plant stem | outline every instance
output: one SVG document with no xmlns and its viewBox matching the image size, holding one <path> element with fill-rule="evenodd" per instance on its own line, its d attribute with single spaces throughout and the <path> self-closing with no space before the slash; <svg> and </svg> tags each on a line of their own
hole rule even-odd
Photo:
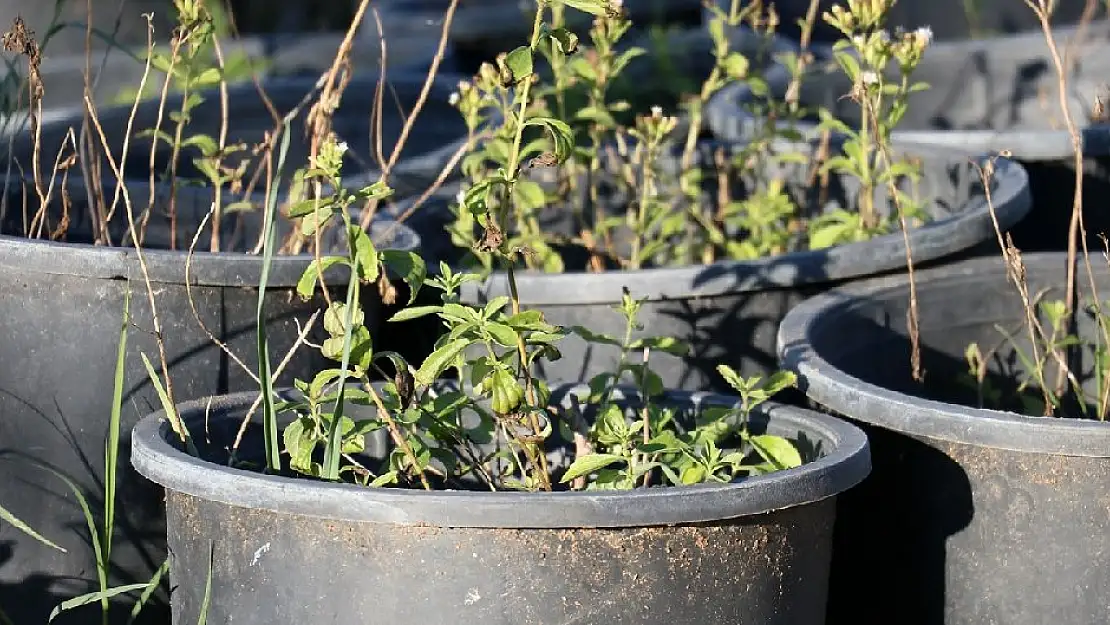
<svg viewBox="0 0 1110 625">
<path fill-rule="evenodd" d="M 504 225 L 508 207 L 511 202 L 520 167 L 522 140 L 532 83 L 532 75 L 523 79 L 524 83 L 520 88 L 520 98 L 519 111 L 507 170 L 508 178 L 508 187 L 505 203 L 500 215 L 499 224 Z M 526 346 L 522 337 L 518 337 L 517 348 L 529 406 L 534 408 L 538 402 L 529 368 Z M 531 444 L 530 455 L 534 455 L 534 461 L 539 472 L 540 487 L 544 490 L 551 491 L 550 472 L 542 446 Z M 509 285 L 512 310 L 514 315 L 520 314 L 520 302 L 511 253 L 505 254 L 507 279 Z M 537 8 L 529 45 L 531 53 L 535 52 L 542 29 L 544 10 L 544 4 L 540 3 Z M 533 411 L 529 411 L 529 420 L 534 433 L 538 438 L 542 433 L 542 426 Z"/>
</svg>

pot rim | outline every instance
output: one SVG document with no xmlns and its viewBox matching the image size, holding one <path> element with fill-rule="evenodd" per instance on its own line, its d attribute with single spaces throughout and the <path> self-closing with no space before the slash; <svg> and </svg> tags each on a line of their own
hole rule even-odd
<svg viewBox="0 0 1110 625">
<path fill-rule="evenodd" d="M 527 306 L 610 304 L 618 301 L 623 288 L 628 288 L 635 297 L 652 301 L 693 299 L 819 284 L 866 277 L 905 268 L 905 243 L 901 231 L 822 250 L 809 250 L 746 261 L 721 261 L 708 265 L 583 273 L 546 274 L 538 272 L 521 272 L 515 275 L 520 301 Z M 908 235 L 915 263 L 919 265 L 965 250 L 994 237 L 994 224 L 985 194 L 971 196 L 960 213 L 911 230 Z M 1018 162 L 998 157 L 994 162 L 994 179 L 998 184 L 990 197 L 1000 226 L 1004 230 L 1018 223 L 1032 207 L 1027 172 Z M 471 301 L 479 301 L 510 293 L 506 274 L 498 271 L 481 283 L 469 283 L 462 286 L 462 296 Z M 953 160 L 966 158 L 959 151 L 941 146 L 903 144 L 898 147 L 929 158 Z M 983 156 L 978 159 L 981 166 L 989 157 Z"/>
<path fill-rule="evenodd" d="M 832 365 L 813 347 L 812 336 L 834 325 L 837 316 L 869 301 L 871 297 L 909 289 L 908 276 L 877 279 L 834 290 L 807 300 L 790 311 L 780 325 L 777 341 L 780 365 L 798 374 L 800 388 L 814 401 L 853 420 L 908 435 L 962 444 L 1041 454 L 1086 457 L 1110 457 L 1110 424 L 1097 421 L 1067 418 L 1031 417 L 1011 412 L 975 408 L 912 396 L 866 382 Z M 940 282 L 995 276 L 1006 279 L 1002 259 L 989 257 L 917 273 L 917 288 L 927 287 L 930 277 Z M 1066 253 L 1030 253 L 1023 257 L 1027 267 L 1066 266 Z"/>
<path fill-rule="evenodd" d="M 825 455 L 801 467 L 728 484 L 653 488 L 622 492 L 609 491 L 536 493 L 471 491 L 430 491 L 367 487 L 269 475 L 208 463 L 187 454 L 169 441 L 173 435 L 163 410 L 144 417 L 132 432 L 132 464 L 143 476 L 171 490 L 235 506 L 269 510 L 277 513 L 360 522 L 451 527 L 537 529 L 610 528 L 656 526 L 717 521 L 765 513 L 818 501 L 835 496 L 861 482 L 871 470 L 868 442 L 861 430 L 840 419 L 799 408 L 774 404 L 761 413 L 816 437 L 833 447 Z M 181 403 L 179 413 L 186 422 L 211 416 L 216 412 L 241 411 L 257 399 L 257 391 Z M 735 405 L 738 399 L 714 394 L 670 392 L 669 400 L 700 405 Z M 583 386 L 564 385 L 554 392 L 555 396 Z"/>
<path fill-rule="evenodd" d="M 943 130 L 939 129 L 895 130 L 892 134 L 892 141 L 897 144 L 907 143 L 941 146 L 973 152 L 990 153 L 1011 152 L 1015 158 L 1031 161 L 1049 161 L 1072 158 L 1074 151 L 1070 135 L 1066 130 L 1005 128 L 980 130 Z M 738 104 L 751 99 L 750 90 L 742 82 L 727 85 L 717 92 L 706 105 L 706 122 L 716 135 L 723 137 L 752 136 L 761 122 Z M 947 58 L 965 60 L 980 51 L 995 48 L 1026 50 L 1030 44 L 1044 46 L 1044 37 L 1039 30 L 979 40 L 962 40 L 935 42 L 928 49 L 937 51 L 931 56 L 928 52 L 925 58 Z M 1110 156 L 1110 124 L 1095 123 L 1080 129 L 1083 155 L 1091 157 Z M 790 70 L 782 64 L 771 66 L 765 77 L 772 93 L 785 93 L 792 80 Z M 1105 47 L 1110 44 L 1110 19 L 1104 19 L 1094 23 L 1087 42 Z M 831 44 L 814 44 L 808 49 L 820 64 L 834 62 L 833 48 Z M 805 137 L 819 136 L 817 123 L 802 122 L 794 128 Z M 1054 28 L 1056 38 L 1068 38 L 1077 34 L 1078 26 Z"/>
<path fill-rule="evenodd" d="M 189 269 L 188 277 L 190 286 L 243 287 L 258 287 L 264 265 L 263 255 L 240 252 L 221 252 L 195 251 L 189 261 L 189 250 L 143 249 L 141 254 L 133 247 L 105 246 L 34 239 L 9 235 L 0 235 L 0 267 L 31 274 L 71 276 L 111 280 L 144 280 L 143 260 L 152 284 L 184 284 L 186 280 L 186 264 L 188 259 Z M 273 255 L 267 281 L 268 288 L 291 288 L 297 285 L 306 267 L 315 259 L 314 254 Z M 417 252 L 422 248 L 420 236 L 406 224 L 389 219 L 383 214 L 370 223 L 371 236 L 390 234 L 389 244 L 381 245 L 383 249 Z M 186 195 L 193 193 L 202 194 L 208 190 L 185 187 L 177 191 Z M 132 181 L 127 184 L 140 185 L 146 192 L 147 182 Z M 69 178 L 68 184 L 82 184 L 81 178 Z"/>
</svg>

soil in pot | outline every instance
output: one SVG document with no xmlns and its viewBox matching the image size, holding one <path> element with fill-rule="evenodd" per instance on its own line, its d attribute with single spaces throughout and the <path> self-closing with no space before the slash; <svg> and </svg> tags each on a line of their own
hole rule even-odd
<svg viewBox="0 0 1110 625">
<path fill-rule="evenodd" d="M 115 363 L 126 294 L 132 292 L 123 410 L 124 433 L 146 412 L 161 404 L 140 356 L 145 354 L 159 370 L 159 354 L 141 266 L 133 248 L 88 245 L 94 238 L 85 186 L 73 179 L 68 187 L 70 223 L 59 243 L 51 241 L 65 212 L 60 184 L 50 205 L 44 238 L 38 241 L 10 235 L 24 233 L 23 205 L 38 206 L 37 196 L 11 180 L 0 245 L 4 309 L 0 351 L 6 355 L 0 370 L 0 424 L 4 479 L 0 481 L 0 500 L 10 511 L 69 551 L 61 554 L 7 527 L 0 542 L 0 606 L 15 623 L 43 623 L 57 603 L 95 588 L 96 566 L 81 511 L 63 482 L 31 462 L 45 463 L 76 481 L 98 514 L 103 496 L 103 455 L 111 405 Z M 195 318 L 185 281 L 186 254 L 156 249 L 170 247 L 162 202 L 158 197 L 144 256 L 153 286 L 175 397 L 181 399 L 255 388 L 258 383 L 213 342 Z M 254 372 L 257 366 L 256 321 L 261 256 L 239 252 L 195 255 L 190 265 L 191 298 L 204 325 Z M 166 557 L 162 491 L 141 479 L 126 464 L 128 444 L 125 437 L 120 466 L 115 540 L 110 585 L 145 582 Z M 277 257 L 270 272 L 265 318 L 275 368 L 322 303 L 322 296 L 304 303 L 294 289 L 310 257 Z M 178 202 L 181 231 L 192 229 L 211 204 L 211 193 L 181 191 Z M 321 366 L 318 358 L 303 354 L 285 367 L 281 380 L 303 377 Z M 416 236 L 402 227 L 379 244 L 402 249 L 418 248 Z M 135 206 L 147 207 L 150 192 L 145 182 L 130 187 Z M 369 322 L 377 321 L 378 300 L 369 299 L 363 303 Z M 83 622 L 89 615 L 79 611 L 55 620 L 62 623 Z M 143 614 L 157 622 L 162 615 L 150 605 Z M 120 244 L 119 226 L 112 225 L 113 242 Z M 120 598 L 125 617 L 132 600 Z M 379 236 L 388 226 L 374 225 Z"/>
<path fill-rule="evenodd" d="M 207 581 L 211 575 L 210 621 L 246 623 L 319 619 L 319 605 L 333 605 L 335 623 L 372 619 L 443 624 L 589 622 L 622 623 L 672 623 L 739 622 L 819 624 L 822 620 L 834 496 L 860 480 L 867 472 L 866 441 L 844 424 L 802 409 L 774 406 L 752 417 L 753 428 L 809 441 L 812 461 L 800 467 L 725 485 L 639 489 L 635 491 L 528 493 L 463 491 L 429 492 L 317 482 L 227 468 L 225 447 L 255 394 L 216 398 L 207 417 L 200 402 L 181 407 L 183 419 L 210 431 L 197 459 L 180 451 L 161 415 L 148 417 L 135 431 L 133 461 L 142 473 L 167 488 L 170 548 L 174 551 L 174 620 L 187 623 L 198 616 Z M 719 404 L 722 398 L 673 394 L 663 401 L 678 408 Z M 257 421 L 248 431 L 246 449 L 262 449 Z M 370 443 L 368 454 L 384 452 Z"/>
<path fill-rule="evenodd" d="M 1110 615 L 1102 591 L 1110 545 L 1104 529 L 1110 520 L 1106 485 L 1110 472 L 1110 427 L 1095 418 L 1040 417 L 1036 386 L 1020 387 L 1032 372 L 1018 353 L 1032 354 L 1023 305 L 1001 259 L 980 259 L 917 274 L 923 384 L 913 380 L 906 320 L 909 294 L 905 279 L 885 279 L 835 292 L 802 304 L 787 316 L 779 333 L 783 364 L 799 373 L 801 386 L 812 400 L 865 426 L 872 443 L 875 470 L 862 486 L 839 500 L 829 623 L 888 623 L 968 625 L 982 623 L 1104 622 Z M 1085 311 L 1079 315 L 1073 371 L 1087 394 L 1092 417 L 1099 413 L 1099 381 L 1093 345 L 1105 343 L 1097 320 Z M 1067 266 L 1065 254 L 1033 254 L 1024 256 L 1030 293 L 1044 294 L 1044 302 L 1062 298 Z M 1110 289 L 1110 273 L 1097 262 L 1093 282 L 1101 292 Z M 1093 297 L 1085 269 L 1079 268 L 1079 288 L 1084 304 Z M 983 353 L 983 371 L 968 362 L 968 348 L 975 343 Z M 1082 417 L 1078 404 L 1066 402 L 1061 414 Z M 1033 315 L 1048 324 L 1050 306 L 1046 304 Z"/>
<path fill-rule="evenodd" d="M 929 84 L 929 89 L 912 94 L 907 111 L 894 134 L 895 141 L 941 145 L 962 149 L 970 155 L 1008 151 L 1028 170 L 1034 210 L 1011 230 L 1015 245 L 1023 251 L 1061 251 L 1066 249 L 1075 181 L 1073 147 L 1059 103 L 1057 76 L 1045 37 L 1039 31 L 978 41 L 941 42 L 929 46 L 912 79 Z M 1097 113 L 1096 100 L 1104 96 L 1105 78 L 1110 67 L 1110 21 L 1102 20 L 1087 26 L 1081 39 L 1076 28 L 1060 28 L 1053 32 L 1059 47 L 1081 61 L 1071 66 L 1068 83 L 1068 107 L 1075 124 L 1083 132 L 1084 168 L 1084 219 L 1090 248 L 1100 248 L 1099 233 L 1110 232 L 1110 217 L 1098 207 L 1110 188 L 1110 132 Z M 804 106 L 823 107 L 855 129 L 859 127 L 860 107 L 845 95 L 853 89 L 850 81 L 837 67 L 828 48 L 814 47 L 818 61 L 805 78 L 799 95 Z M 710 106 L 709 124 L 717 135 L 738 141 L 755 121 L 743 104 L 752 98 L 747 91 L 732 86 L 721 92 Z M 785 94 L 789 80 L 784 72 L 770 82 L 779 99 Z M 976 251 L 989 256 L 999 252 L 996 244 Z"/>
</svg>

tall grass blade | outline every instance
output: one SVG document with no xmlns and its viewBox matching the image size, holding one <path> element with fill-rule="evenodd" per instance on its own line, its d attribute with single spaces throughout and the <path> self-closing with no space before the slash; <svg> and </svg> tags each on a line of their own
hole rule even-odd
<svg viewBox="0 0 1110 625">
<path fill-rule="evenodd" d="M 113 396 L 110 415 L 108 435 L 105 444 L 105 478 L 104 523 L 103 532 L 101 540 L 104 547 L 105 568 L 111 559 L 111 551 L 114 522 L 118 461 L 120 438 L 120 425 L 125 379 L 125 366 L 128 331 L 130 323 L 130 308 L 132 292 L 129 285 L 125 295 L 123 320 L 121 326 L 114 377 Z"/>
<path fill-rule="evenodd" d="M 92 593 L 96 597 L 79 605 L 84 605 L 89 602 L 100 600 L 101 594 L 109 590 L 107 580 L 107 568 L 99 532 L 97 531 L 95 519 L 86 498 L 79 487 L 67 476 L 49 466 L 38 464 L 44 469 L 52 473 L 67 485 L 77 500 L 87 524 L 97 566 L 98 581 L 100 589 L 99 593 Z M 76 600 L 91 595 L 82 595 L 82 596 L 68 601 L 55 608 L 55 613 L 77 606 L 62 607 Z M 102 613 L 102 618 L 106 623 L 107 613 L 105 609 Z"/>
<path fill-rule="evenodd" d="M 340 459 L 342 454 L 341 425 L 344 409 L 346 382 L 348 375 L 353 329 L 354 304 L 358 301 L 359 279 L 357 269 L 352 269 L 349 279 L 346 302 L 344 325 L 344 342 L 342 352 L 338 392 L 335 407 L 329 427 L 328 438 L 324 453 L 324 462 L 322 468 L 322 478 L 330 480 L 338 480 Z M 344 212 L 344 229 L 348 234 L 349 244 L 353 249 L 353 242 L 350 238 L 351 225 L 349 217 Z"/>
<path fill-rule="evenodd" d="M 177 413 L 176 408 L 170 400 L 169 396 L 161 380 L 161 378 L 148 358 L 145 354 L 140 353 L 144 365 L 147 370 L 148 376 L 156 391 L 163 409 L 170 421 L 178 424 L 184 437 L 187 450 L 191 455 L 195 456 L 199 455 L 186 426 Z"/>
<path fill-rule="evenodd" d="M 279 472 L 281 467 L 280 450 L 280 442 L 274 407 L 271 366 L 265 320 L 265 298 L 270 268 L 272 264 L 275 241 L 275 218 L 277 203 L 277 192 L 280 187 L 281 175 L 287 155 L 291 133 L 291 120 L 286 119 L 283 126 L 276 172 L 267 194 L 266 207 L 263 224 L 265 235 L 263 253 L 263 261 L 259 283 L 256 322 L 258 361 L 263 410 L 264 436 L 267 467 L 271 472 Z"/>
<path fill-rule="evenodd" d="M 204 595 L 198 620 L 198 625 L 206 625 L 207 621 L 207 614 L 210 607 L 214 554 L 214 544 L 210 542 L 210 555 Z"/>
<path fill-rule="evenodd" d="M 74 597 L 63 602 L 54 608 L 49 617 L 47 622 L 52 622 L 57 616 L 66 611 L 74 609 L 97 602 L 106 602 L 113 597 L 123 594 L 146 588 L 150 582 L 145 583 L 139 583 L 122 586 L 85 594 Z"/>
<path fill-rule="evenodd" d="M 3 521 L 38 541 L 65 554 L 67 550 L 41 535 L 2 506 L 0 506 L 0 521 Z"/>
<path fill-rule="evenodd" d="M 168 557 L 154 574 L 148 584 L 133 607 L 128 622 L 129 625 L 135 621 L 149 600 L 160 585 L 163 577 L 169 572 L 169 559 Z"/>
</svg>

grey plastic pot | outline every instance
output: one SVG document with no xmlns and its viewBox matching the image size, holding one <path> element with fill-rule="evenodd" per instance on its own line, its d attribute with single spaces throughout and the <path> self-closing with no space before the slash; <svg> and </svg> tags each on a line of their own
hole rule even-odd
<svg viewBox="0 0 1110 625">
<path fill-rule="evenodd" d="M 566 326 L 579 325 L 620 338 L 624 333 L 624 320 L 614 309 L 626 287 L 634 298 L 647 298 L 639 316 L 646 335 L 674 337 L 692 345 L 692 355 L 684 358 L 653 352 L 651 360 L 667 387 L 689 390 L 723 389 L 715 367 L 724 362 L 750 375 L 767 375 L 776 369 L 775 332 L 785 313 L 802 300 L 848 281 L 905 269 L 906 251 L 901 232 L 823 250 L 801 251 L 752 261 L 718 262 L 710 265 L 589 273 L 518 273 L 516 280 L 522 307 L 542 311 L 549 322 Z M 939 148 L 913 147 L 902 154 L 923 159 L 923 176 L 918 190 L 932 221 L 907 233 L 917 267 L 945 261 L 948 257 L 994 237 L 990 213 L 975 170 L 963 155 Z M 587 344 L 575 336 L 560 343 L 563 359 L 547 364 L 542 372 L 548 379 L 577 382 L 613 369 L 619 357 L 619 349 Z M 1002 229 L 1019 221 L 1030 206 L 1025 172 L 1016 163 L 1000 160 L 991 196 Z M 855 198 L 858 180 L 834 177 L 829 202 L 819 206 L 806 194 L 808 169 L 804 165 L 790 164 L 777 172 L 795 197 L 812 203 L 806 210 L 818 212 L 842 206 L 856 210 L 846 198 Z M 468 301 L 483 302 L 509 292 L 505 275 L 499 272 L 483 283 L 465 284 L 461 297 Z M 876 207 L 888 204 L 878 195 Z"/>
<path fill-rule="evenodd" d="M 88 210 L 78 181 L 73 181 L 69 244 L 0 235 L 0 354 L 0 460 L 0 503 L 18 517 L 66 549 L 66 554 L 49 548 L 6 525 L 0 529 L 0 607 L 15 623 L 43 623 L 57 603 L 96 588 L 97 571 L 82 512 L 64 482 L 32 463 L 41 463 L 71 478 L 85 494 L 99 518 L 103 496 L 103 454 L 112 403 L 115 364 L 126 295 L 132 293 L 122 419 L 124 438 L 120 457 L 115 542 L 111 554 L 110 586 L 147 581 L 166 556 L 162 493 L 129 469 L 127 433 L 140 416 L 161 405 L 140 355 L 146 355 L 160 372 L 160 359 L 144 277 L 150 276 L 176 400 L 183 400 L 256 388 L 258 383 L 211 340 L 194 316 L 185 284 L 186 252 L 145 249 L 145 274 L 135 249 L 79 244 L 89 239 Z M 240 253 L 196 253 L 189 268 L 196 313 L 210 331 L 252 370 L 257 371 L 256 312 L 262 257 Z M 293 288 L 312 257 L 275 257 L 269 276 L 265 320 L 273 366 L 277 367 L 313 314 L 324 305 L 322 296 L 303 303 Z M 284 384 L 312 374 L 326 364 L 310 352 L 291 360 L 280 379 Z M 412 250 L 420 247 L 416 235 L 401 226 L 388 241 L 380 237 L 387 224 L 379 222 L 374 225 L 381 246 Z M 22 230 L 19 193 L 13 187 L 2 231 Z M 372 332 L 380 318 L 377 291 L 372 289 L 362 303 Z M 193 196 L 200 206 L 189 207 L 186 196 L 179 201 L 182 216 L 202 214 L 211 200 Z M 146 184 L 131 187 L 133 203 L 145 207 L 149 196 Z M 79 611 L 54 622 L 86 623 L 89 615 Z M 166 233 L 155 218 L 150 231 L 152 246 Z M 130 611 L 130 599 L 119 597 L 125 614 Z M 316 343 L 320 335 L 319 324 L 309 338 Z M 158 609 L 147 608 L 156 624 Z"/>
<path fill-rule="evenodd" d="M 966 2 L 962 0 L 946 0 L 938 2 L 896 2 L 887 15 L 885 26 L 891 30 L 898 28 L 910 30 L 928 26 L 939 40 L 950 41 L 974 39 L 985 40 L 1014 33 L 1039 30 L 1040 24 L 1036 15 L 1026 3 L 1001 0 Z M 811 0 L 780 0 L 774 3 L 782 24 L 780 30 L 784 35 L 799 38 L 801 31 L 798 21 L 806 19 Z M 1059 26 L 1079 23 L 1089 2 L 1085 0 L 1060 0 L 1053 5 L 1052 25 Z M 819 0 L 813 34 L 813 41 L 833 43 L 843 35 L 827 23 L 821 18 L 832 6 L 841 3 L 834 0 Z M 1094 5 L 1096 17 L 1107 14 L 1101 5 Z M 726 7 L 732 0 L 715 0 Z"/>
<path fill-rule="evenodd" d="M 1011 412 L 975 408 L 977 395 L 963 355 L 969 343 L 978 342 L 984 352 L 1000 345 L 997 358 L 990 358 L 989 382 L 1007 398 L 1015 397 L 1014 376 L 1023 370 L 997 328 L 1013 331 L 1027 354 L 1021 302 L 999 259 L 980 259 L 917 274 L 924 385 L 912 381 L 906 323 L 909 293 L 906 279 L 883 279 L 833 292 L 801 304 L 784 319 L 779 336 L 782 364 L 799 373 L 802 388 L 812 400 L 864 426 L 872 444 L 875 471 L 860 487 L 839 501 L 829 624 L 979 625 L 983 624 L 1106 623 L 1110 615 L 1103 588 L 1110 565 L 1110 509 L 1106 505 L 1110 480 L 1110 425 L 1092 420 L 1028 417 Z M 1030 292 L 1062 299 L 1067 263 L 1064 253 L 1025 255 Z M 1103 293 L 1110 289 L 1110 274 L 1096 265 L 1095 283 Z M 1087 315 L 1080 315 L 1079 335 L 1093 340 L 1094 324 Z M 1085 347 L 1075 371 L 1087 372 L 1093 357 Z M 1083 301 L 1090 297 L 1087 274 L 1081 269 L 1078 277 Z"/>
<path fill-rule="evenodd" d="M 436 79 L 394 171 L 394 183 L 401 191 L 431 179 L 445 166 L 467 132 L 462 118 L 447 101 L 459 78 L 444 74 Z M 334 117 L 333 128 L 340 140 L 349 145 L 345 160 L 345 175 L 353 178 L 377 168 L 371 137 L 373 104 L 378 84 L 377 74 L 353 77 Z M 318 76 L 277 78 L 261 83 L 270 101 L 279 114 L 287 114 L 302 105 L 300 113 L 291 121 L 291 140 L 286 160 L 285 181 L 294 169 L 307 165 L 310 144 L 303 131 L 304 119 L 315 100 L 303 101 L 313 93 Z M 242 142 L 250 146 L 257 144 L 278 125 L 253 83 L 229 88 L 228 145 Z M 148 181 L 151 139 L 133 135 L 157 125 L 160 102 L 154 100 L 141 103 L 135 116 L 124 175 L 129 179 Z M 72 127 L 79 134 L 84 107 L 78 106 L 54 114 L 49 122 L 43 124 L 40 161 L 48 171 Z M 204 93 L 204 102 L 192 111 L 186 136 L 200 134 L 218 138 L 223 117 L 218 91 Z M 101 109 L 98 118 L 118 163 L 121 156 L 131 114 L 131 105 Z M 398 102 L 409 112 L 424 88 L 424 73 L 390 74 L 387 80 L 392 89 L 387 102 Z M 404 119 L 396 106 L 383 106 L 382 143 L 387 159 L 401 134 Z M 33 146 L 31 133 L 17 133 L 14 140 L 14 155 L 25 171 L 29 171 Z M 178 162 L 178 177 L 204 179 L 192 162 L 196 149 L 183 149 Z M 167 170 L 173 147 L 160 140 L 154 168 L 160 173 Z M 165 111 L 177 110 L 181 104 L 180 96 L 168 98 Z M 242 155 L 227 158 L 225 163 L 232 166 Z M 165 119 L 163 129 L 173 128 Z M 103 171 L 111 171 L 106 163 Z"/>
<path fill-rule="evenodd" d="M 911 95 L 910 105 L 893 138 L 897 142 L 938 145 L 959 149 L 970 155 L 1007 150 L 1028 169 L 1034 209 L 1012 232 L 1015 244 L 1024 251 L 1059 251 L 1066 248 L 1075 180 L 1073 149 L 1059 104 L 1053 60 L 1042 33 L 1035 32 L 1016 36 L 933 44 L 928 49 L 913 79 L 930 84 L 930 89 Z M 1068 108 L 1080 130 L 1085 158 L 1084 175 L 1085 221 L 1091 245 L 1098 247 L 1097 234 L 1110 231 L 1110 215 L 1100 209 L 1102 200 L 1110 191 L 1110 126 L 1089 124 L 1096 98 L 1101 95 L 1110 65 L 1110 20 L 1089 25 L 1081 44 L 1072 48 L 1072 58 L 1079 59 L 1069 77 Z M 803 82 L 799 97 L 804 106 L 825 108 L 854 128 L 859 126 L 859 106 L 844 96 L 852 86 L 836 65 L 828 48 L 814 47 L 817 64 Z M 707 107 L 708 124 L 716 136 L 738 141 L 752 132 L 760 120 L 748 110 L 752 98 L 744 85 L 732 85 L 722 90 Z M 783 97 L 790 79 L 780 66 L 770 80 L 774 97 Z M 1053 32 L 1061 49 L 1078 33 L 1073 27 Z M 798 129 L 805 134 L 816 132 L 813 124 L 804 124 Z M 996 246 L 983 251 L 993 255 Z"/>
<path fill-rule="evenodd" d="M 439 625 L 581 622 L 643 625 L 724 622 L 803 625 L 823 624 L 834 497 L 863 479 L 869 469 L 867 442 L 859 431 L 840 421 L 802 409 L 771 405 L 752 419 L 755 428 L 801 440 L 818 452 L 803 467 L 725 485 L 649 489 L 631 492 L 532 493 L 379 489 L 267 475 L 227 467 L 225 449 L 256 392 L 186 403 L 178 410 L 184 420 L 207 432 L 197 458 L 182 452 L 161 412 L 145 418 L 134 430 L 132 460 L 139 472 L 166 488 L 175 623 L 195 622 L 211 575 L 208 621 L 261 625 L 277 622 L 415 622 Z M 680 410 L 712 405 L 734 405 L 735 398 L 674 393 L 665 400 Z M 261 450 L 258 420 L 248 430 L 242 450 Z"/>
</svg>

